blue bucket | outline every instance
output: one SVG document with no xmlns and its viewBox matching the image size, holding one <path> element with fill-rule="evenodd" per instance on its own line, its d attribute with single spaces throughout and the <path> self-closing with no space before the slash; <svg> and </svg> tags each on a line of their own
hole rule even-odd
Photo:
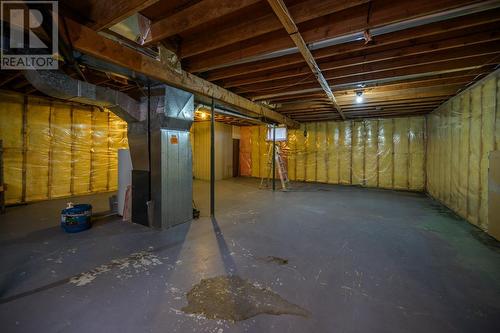
<svg viewBox="0 0 500 333">
<path fill-rule="evenodd" d="M 70 233 L 74 233 L 89 229 L 91 226 L 92 206 L 89 204 L 77 204 L 71 208 L 67 208 L 61 211 L 61 226 L 66 232 Z"/>
</svg>

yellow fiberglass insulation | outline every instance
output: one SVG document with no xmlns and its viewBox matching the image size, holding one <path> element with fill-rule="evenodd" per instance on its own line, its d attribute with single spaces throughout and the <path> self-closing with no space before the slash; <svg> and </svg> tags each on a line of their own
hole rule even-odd
<svg viewBox="0 0 500 333">
<path fill-rule="evenodd" d="M 481 229 L 488 231 L 488 178 L 489 156 L 491 152 L 499 149 L 500 131 L 500 112 L 498 112 L 499 94 L 499 72 L 497 71 L 443 104 L 436 110 L 427 116 L 427 134 L 428 138 L 427 147 L 427 190 L 429 194 Z"/>
<path fill-rule="evenodd" d="M 373 119 L 358 121 L 330 122 L 313 122 L 301 124 L 300 128 L 288 131 L 288 141 L 279 145 L 287 160 L 289 180 L 341 184 L 348 184 L 384 188 L 423 191 L 425 183 L 424 163 L 425 159 L 425 117 L 416 117 L 385 119 Z M 257 177 L 268 176 L 267 153 L 269 145 L 265 140 L 265 126 L 251 126 L 252 152 L 251 156 L 252 176 Z"/>
<path fill-rule="evenodd" d="M 102 111 L 96 108 L 54 101 L 42 98 L 3 92 L 0 95 L 0 138 L 3 142 L 4 154 L 4 177 L 6 185 L 6 200 L 8 204 L 41 200 L 107 191 L 117 190 L 117 149 L 127 148 L 127 126 L 125 122 L 107 110 Z"/>
</svg>

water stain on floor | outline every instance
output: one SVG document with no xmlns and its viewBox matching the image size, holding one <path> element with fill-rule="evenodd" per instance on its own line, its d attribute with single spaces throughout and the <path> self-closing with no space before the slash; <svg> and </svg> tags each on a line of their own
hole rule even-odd
<svg viewBox="0 0 500 333">
<path fill-rule="evenodd" d="M 245 320 L 260 314 L 267 314 L 278 315 L 287 314 L 308 317 L 310 313 L 306 310 L 295 304 L 289 302 L 277 294 L 270 290 L 249 282 L 237 276 L 220 276 L 212 278 L 203 279 L 187 293 L 188 305 L 181 310 L 186 313 L 201 314 L 210 319 L 220 319 L 236 321 Z"/>
<path fill-rule="evenodd" d="M 284 265 L 288 264 L 288 259 L 283 258 L 275 256 L 268 256 L 264 258 L 258 258 L 269 263 L 272 263 L 280 265 Z"/>
</svg>

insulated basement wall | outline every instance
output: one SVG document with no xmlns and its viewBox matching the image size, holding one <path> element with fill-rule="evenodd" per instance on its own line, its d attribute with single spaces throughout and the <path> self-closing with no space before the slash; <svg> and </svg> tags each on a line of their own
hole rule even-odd
<svg viewBox="0 0 500 333">
<path fill-rule="evenodd" d="M 280 144 L 286 156 L 288 173 L 290 180 L 355 185 L 393 189 L 423 191 L 425 187 L 425 117 L 408 117 L 406 118 L 374 119 L 358 121 L 330 122 L 321 122 L 303 123 L 298 130 L 289 130 L 287 142 Z M 251 163 L 246 162 L 245 166 L 250 165 L 250 172 L 245 173 L 255 177 L 267 176 L 268 168 L 267 164 L 269 144 L 265 143 L 266 126 L 242 128 L 241 150 L 248 150 L 248 144 L 242 141 L 249 137 L 251 149 Z"/>
<path fill-rule="evenodd" d="M 128 147 L 126 122 L 107 111 L 102 112 L 95 108 L 53 101 L 36 97 L 30 97 L 12 93 L 0 92 L 0 138 L 4 143 L 4 178 L 7 186 L 6 199 L 7 204 L 19 203 L 107 191 L 117 190 L 117 149 Z"/>
<path fill-rule="evenodd" d="M 192 135 L 193 163 L 193 174 L 196 179 L 206 180 L 210 180 L 210 121 L 194 122 L 191 131 Z M 232 142 L 232 126 L 223 123 L 215 122 L 215 179 L 220 180 L 232 177 L 232 163 L 233 165 L 232 151 L 233 147 Z"/>
<path fill-rule="evenodd" d="M 500 72 L 496 71 L 478 83 L 452 98 L 427 116 L 428 140 L 427 177 L 427 190 L 429 194 L 446 205 L 468 221 L 488 232 L 488 176 L 489 156 L 490 152 L 499 149 L 500 133 L 500 114 L 498 110 L 498 104 L 500 100 L 499 78 Z"/>
</svg>

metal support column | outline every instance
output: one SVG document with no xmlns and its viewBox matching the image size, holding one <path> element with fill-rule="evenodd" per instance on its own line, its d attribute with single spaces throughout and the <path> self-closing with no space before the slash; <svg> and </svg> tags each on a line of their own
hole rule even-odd
<svg viewBox="0 0 500 333">
<path fill-rule="evenodd" d="M 148 180 L 149 184 L 148 189 L 148 201 L 152 201 L 152 193 L 151 186 L 152 188 L 151 179 L 151 157 L 152 159 L 151 152 L 151 98 L 151 85 L 148 81 L 147 92 L 147 141 L 148 149 Z"/>
<path fill-rule="evenodd" d="M 215 215 L 215 109 L 214 100 L 212 96 L 211 109 L 211 116 L 210 149 L 210 214 L 213 218 Z"/>
<path fill-rule="evenodd" d="M 276 134 L 276 126 L 277 125 L 273 124 L 273 129 L 272 133 L 273 137 L 272 145 L 273 143 L 272 152 L 273 156 L 272 157 L 272 190 L 275 191 L 275 177 L 276 151 L 276 142 L 275 138 Z"/>
</svg>

